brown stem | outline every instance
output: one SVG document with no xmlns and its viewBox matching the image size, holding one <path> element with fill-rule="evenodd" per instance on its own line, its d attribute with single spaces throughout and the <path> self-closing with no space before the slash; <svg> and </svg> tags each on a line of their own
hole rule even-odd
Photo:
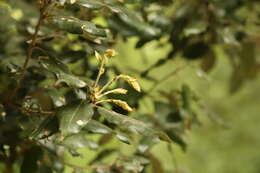
<svg viewBox="0 0 260 173">
<path fill-rule="evenodd" d="M 56 37 L 61 36 L 65 33 L 61 32 L 54 32 L 56 33 L 46 35 L 40 36 L 37 37 L 36 42 L 38 42 L 42 40 Z M 31 40 L 28 40 L 27 43 L 31 43 L 32 42 L 32 38 Z"/>
<path fill-rule="evenodd" d="M 25 112 L 30 113 L 41 114 L 46 115 L 50 115 L 54 113 L 54 112 L 49 111 L 37 110 L 23 108 L 20 106 L 12 104 L 7 105 L 13 108 L 18 109 Z"/>
<path fill-rule="evenodd" d="M 11 101 L 16 94 L 21 85 L 23 78 L 24 80 L 25 75 L 29 62 L 32 57 L 33 50 L 36 44 L 38 33 L 40 29 L 40 27 L 42 23 L 46 16 L 45 11 L 47 9 L 48 5 L 48 3 L 44 3 L 40 9 L 40 16 L 39 18 L 33 35 L 27 51 L 27 55 L 25 61 L 23 65 L 22 72 L 19 79 L 18 78 L 18 83 L 16 88 L 13 91 L 10 97 L 10 99 Z"/>
</svg>

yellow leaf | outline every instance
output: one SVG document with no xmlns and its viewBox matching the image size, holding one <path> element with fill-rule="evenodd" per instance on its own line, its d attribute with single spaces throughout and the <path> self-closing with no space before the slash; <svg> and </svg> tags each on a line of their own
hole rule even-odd
<svg viewBox="0 0 260 173">
<path fill-rule="evenodd" d="M 121 78 L 126 81 L 129 85 L 135 89 L 136 91 L 141 92 L 141 88 L 138 82 L 137 83 L 137 79 L 127 75 L 120 75 L 120 79 Z"/>
<path fill-rule="evenodd" d="M 103 59 L 101 55 L 96 51 L 95 52 L 95 56 L 98 61 L 101 61 Z"/>
<path fill-rule="evenodd" d="M 111 100 L 112 102 L 113 103 L 117 105 L 125 110 L 129 112 L 132 112 L 133 110 L 127 103 L 127 102 L 120 100 Z"/>
</svg>

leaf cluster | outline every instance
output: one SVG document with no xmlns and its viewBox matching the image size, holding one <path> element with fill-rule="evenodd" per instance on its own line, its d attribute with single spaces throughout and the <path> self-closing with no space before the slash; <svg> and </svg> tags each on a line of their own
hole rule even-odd
<svg viewBox="0 0 260 173">
<path fill-rule="evenodd" d="M 230 91 L 235 92 L 248 80 L 256 77 L 259 70 L 259 63 L 257 53 L 259 22 L 260 5 L 255 2 L 244 0 L 232 0 L 225 2 L 219 0 L 211 1 L 193 0 L 189 1 L 181 0 L 176 1 L 166 0 L 72 0 L 8 0 L 0 2 L 0 44 L 0 82 L 0 162 L 5 165 L 4 173 L 12 173 L 14 165 L 18 165 L 21 173 L 39 173 L 64 172 L 65 167 L 70 167 L 76 172 L 81 172 L 87 169 L 93 172 L 148 172 L 152 168 L 153 172 L 166 172 L 158 159 L 151 151 L 152 147 L 161 141 L 166 141 L 169 145 L 168 151 L 172 152 L 171 145 L 176 144 L 186 151 L 185 133 L 196 125 L 200 125 L 196 110 L 205 108 L 191 86 L 184 84 L 179 89 L 165 91 L 153 89 L 149 90 L 141 89 L 138 79 L 155 82 L 155 86 L 163 82 L 164 78 L 158 81 L 148 73 L 178 56 L 189 62 L 198 61 L 201 70 L 208 74 L 217 62 L 216 49 L 222 50 L 227 56 L 233 67 Z M 134 77 L 124 74 L 114 65 L 109 65 L 109 61 L 116 58 L 116 54 L 113 48 L 121 37 L 126 41 L 131 37 L 137 38 L 136 48 L 139 49 L 153 41 L 158 42 L 166 37 L 165 45 L 158 45 L 158 50 L 161 46 L 170 45 L 170 51 L 156 63 L 147 69 L 143 69 Z M 84 166 L 70 164 L 65 158 L 67 152 L 74 157 L 82 156 L 82 149 L 88 149 L 96 151 L 96 156 Z M 134 146 L 134 150 L 129 156 L 123 153 L 118 149 L 105 146 L 111 144 L 116 140 Z M 151 113 L 144 113 L 140 111 L 140 102 L 145 99 L 149 99 L 155 111 Z M 111 161 L 106 158 L 117 157 Z M 160 98 L 154 96 L 153 92 L 157 94 Z"/>
</svg>

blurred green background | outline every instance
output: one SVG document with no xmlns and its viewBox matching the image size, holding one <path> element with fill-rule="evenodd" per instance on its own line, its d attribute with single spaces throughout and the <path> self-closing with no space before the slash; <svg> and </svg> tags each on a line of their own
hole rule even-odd
<svg viewBox="0 0 260 173">
<path fill-rule="evenodd" d="M 201 75 L 199 70 L 190 66 L 184 69 L 161 84 L 157 87 L 161 89 L 176 88 L 183 82 L 190 84 L 192 90 L 202 98 L 202 102 L 206 103 L 208 111 L 211 111 L 214 117 L 209 117 L 203 112 L 199 115 L 202 125 L 193 129 L 190 133 L 186 134 L 186 139 L 188 144 L 188 148 L 186 152 L 182 152 L 179 147 L 174 147 L 176 153 L 175 157 L 178 169 L 182 172 L 200 173 L 204 172 L 217 173 L 228 173 L 232 172 L 241 173 L 256 173 L 260 172 L 260 151 L 259 153 L 260 143 L 259 125 L 260 119 L 260 78 L 250 81 L 236 93 L 230 95 L 229 90 L 230 78 L 232 70 L 230 63 L 221 50 L 216 47 L 215 50 L 218 56 L 216 65 L 210 73 Z M 134 49 L 134 39 L 125 44 L 118 44 L 119 56 L 114 59 L 114 63 L 118 64 L 124 70 L 130 73 L 133 66 L 137 69 L 146 69 L 151 64 L 167 53 L 167 46 L 163 49 L 156 49 L 156 43 L 152 43 L 147 45 L 141 50 Z M 150 74 L 159 78 L 170 73 L 183 64 L 182 59 L 174 59 Z M 153 150 L 163 162 L 165 168 L 170 168 L 174 167 L 171 156 L 166 150 L 165 144 L 155 146 Z M 143 87 L 146 87 L 147 83 L 143 82 Z"/>
</svg>

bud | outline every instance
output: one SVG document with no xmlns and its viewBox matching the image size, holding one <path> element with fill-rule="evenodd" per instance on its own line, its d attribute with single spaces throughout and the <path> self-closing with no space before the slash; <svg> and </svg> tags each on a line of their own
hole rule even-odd
<svg viewBox="0 0 260 173">
<path fill-rule="evenodd" d="M 108 49 L 106 50 L 104 55 L 108 58 L 111 58 L 116 55 L 116 51 L 113 49 Z"/>
<path fill-rule="evenodd" d="M 120 75 L 120 79 L 121 78 L 127 82 L 130 86 L 136 90 L 136 91 L 141 92 L 141 88 L 138 82 L 137 83 L 137 79 L 127 75 Z"/>
<path fill-rule="evenodd" d="M 102 57 L 96 50 L 95 52 L 95 56 L 98 61 L 101 62 L 103 58 Z"/>
<path fill-rule="evenodd" d="M 129 112 L 132 112 L 133 110 L 127 103 L 127 102 L 119 100 L 111 100 L 112 102 L 113 103 L 117 105 L 125 110 Z"/>
</svg>

